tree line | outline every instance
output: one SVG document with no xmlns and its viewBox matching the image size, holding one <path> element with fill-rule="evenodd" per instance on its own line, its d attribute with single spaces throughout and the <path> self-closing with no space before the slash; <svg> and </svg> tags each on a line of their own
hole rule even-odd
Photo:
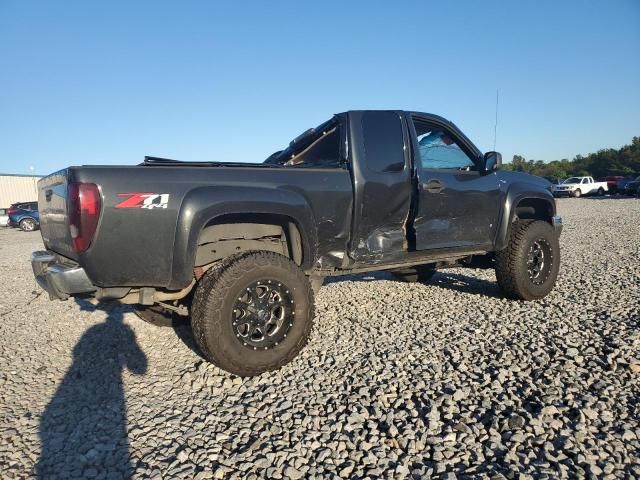
<svg viewBox="0 0 640 480">
<path fill-rule="evenodd" d="M 592 176 L 596 178 L 615 175 L 628 176 L 635 174 L 640 176 L 640 137 L 634 136 L 631 143 L 618 149 L 603 149 L 585 156 L 577 155 L 572 160 L 564 159 L 547 162 L 540 160 L 526 160 L 522 155 L 514 155 L 511 163 L 505 163 L 504 168 L 508 170 L 524 172 L 548 178 L 566 178 L 572 176 Z"/>
</svg>

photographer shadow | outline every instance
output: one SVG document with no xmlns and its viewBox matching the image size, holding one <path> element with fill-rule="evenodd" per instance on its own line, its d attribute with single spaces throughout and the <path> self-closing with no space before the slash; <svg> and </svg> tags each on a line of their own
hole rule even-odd
<svg viewBox="0 0 640 480">
<path fill-rule="evenodd" d="M 138 345 L 133 330 L 123 322 L 124 311 L 119 306 L 110 304 L 94 306 L 83 300 L 76 300 L 83 311 L 92 311 L 100 310 L 106 313 L 105 321 L 91 327 L 86 331 L 73 349 L 73 362 L 41 417 L 39 427 L 41 453 L 35 469 L 36 478 L 130 478 L 134 470 L 130 457 L 127 429 L 126 405 L 122 375 L 125 368 L 135 374 L 144 374 L 147 369 L 147 358 Z"/>
</svg>

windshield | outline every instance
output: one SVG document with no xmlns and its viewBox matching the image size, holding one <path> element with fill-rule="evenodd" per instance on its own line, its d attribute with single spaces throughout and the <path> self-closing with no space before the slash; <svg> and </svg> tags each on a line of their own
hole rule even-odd
<svg viewBox="0 0 640 480">
<path fill-rule="evenodd" d="M 579 183 L 581 182 L 581 178 L 577 177 L 571 177 L 562 182 L 565 184 L 570 184 Z"/>
<path fill-rule="evenodd" d="M 269 156 L 263 163 L 275 165 L 282 165 L 295 157 L 302 152 L 312 144 L 320 137 L 334 130 L 337 125 L 337 121 L 335 117 L 313 128 L 310 128 L 294 139 L 285 149 L 276 152 Z"/>
</svg>

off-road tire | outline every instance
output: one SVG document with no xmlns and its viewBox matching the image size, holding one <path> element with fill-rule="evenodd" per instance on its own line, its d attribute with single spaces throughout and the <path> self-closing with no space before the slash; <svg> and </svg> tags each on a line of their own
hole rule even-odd
<svg viewBox="0 0 640 480">
<path fill-rule="evenodd" d="M 137 316 L 145 322 L 158 327 L 175 327 L 189 323 L 188 322 L 188 317 L 181 316 L 175 313 L 162 308 L 159 305 L 149 306 L 136 305 L 133 310 Z"/>
<path fill-rule="evenodd" d="M 396 278 L 400 280 L 405 282 L 412 283 L 418 282 L 425 283 L 429 281 L 437 271 L 437 269 L 429 265 L 418 265 L 420 266 L 411 267 L 399 270 L 395 270 L 392 272 Z"/>
<path fill-rule="evenodd" d="M 545 297 L 554 287 L 558 274 L 560 262 L 560 251 L 558 238 L 551 225 L 544 221 L 519 221 L 512 223 L 510 231 L 510 240 L 508 246 L 504 249 L 496 252 L 495 259 L 495 270 L 498 283 L 501 289 L 507 296 L 523 300 L 535 300 Z M 550 257 L 546 260 L 550 262 L 550 268 L 539 285 L 530 279 L 527 262 L 530 250 L 535 242 L 541 242 L 549 248 Z"/>
<path fill-rule="evenodd" d="M 582 193 L 580 189 L 576 189 L 573 193 L 573 197 L 576 198 L 580 198 L 582 194 Z"/>
<path fill-rule="evenodd" d="M 30 218 L 23 218 L 19 223 L 20 229 L 26 232 L 36 231 L 35 230 L 37 229 L 37 225 L 34 219 Z"/>
<path fill-rule="evenodd" d="M 293 261 L 277 253 L 262 251 L 248 251 L 226 258 L 207 272 L 198 284 L 193 300 L 191 321 L 194 337 L 204 357 L 220 368 L 242 377 L 249 377 L 280 368 L 292 360 L 306 344 L 311 333 L 314 314 L 314 298 L 312 288 L 306 275 Z M 234 331 L 232 323 L 234 306 L 238 298 L 249 284 L 265 279 L 280 282 L 288 288 L 294 305 L 293 323 L 282 341 L 266 350 L 256 350 L 243 344 Z"/>
</svg>

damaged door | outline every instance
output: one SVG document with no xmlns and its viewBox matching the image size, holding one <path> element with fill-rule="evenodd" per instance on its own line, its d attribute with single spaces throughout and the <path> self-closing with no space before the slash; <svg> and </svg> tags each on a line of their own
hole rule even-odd
<svg viewBox="0 0 640 480">
<path fill-rule="evenodd" d="M 411 200 L 411 173 L 408 163 L 407 135 L 404 119 L 397 111 L 359 111 L 349 113 L 350 135 L 350 163 L 352 170 L 354 197 L 354 214 L 350 247 L 350 256 L 356 261 L 387 261 L 407 250 L 405 227 L 409 212 Z"/>
<path fill-rule="evenodd" d="M 416 250 L 475 247 L 480 248 L 490 248 L 495 235 L 501 195 L 497 176 L 494 172 L 486 174 L 483 170 L 483 162 L 480 152 L 459 132 L 447 125 L 414 116 L 413 123 L 410 127 L 418 180 L 418 201 L 413 227 L 416 235 Z"/>
</svg>

